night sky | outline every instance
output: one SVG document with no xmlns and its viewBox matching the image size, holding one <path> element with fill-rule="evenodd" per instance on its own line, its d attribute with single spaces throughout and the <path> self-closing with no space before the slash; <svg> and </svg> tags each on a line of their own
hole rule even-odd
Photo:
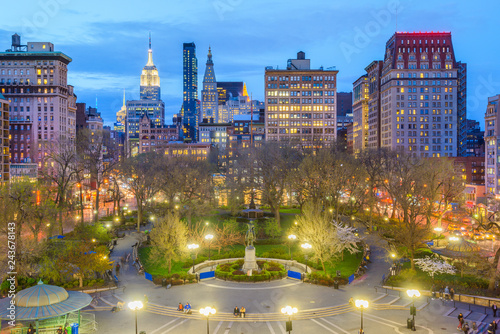
<svg viewBox="0 0 500 334">
<path fill-rule="evenodd" d="M 3 1 L 0 25 L 0 50 L 10 48 L 12 33 L 21 34 L 22 42 L 45 41 L 54 43 L 57 51 L 62 51 L 74 59 L 69 66 L 69 84 L 74 85 L 78 100 L 92 106 L 98 101 L 98 108 L 107 124 L 115 122 L 115 112 L 121 108 L 124 88 L 127 100 L 138 99 L 140 73 L 147 60 L 148 34 L 152 34 L 153 58 L 161 77 L 162 98 L 166 105 L 166 123 L 170 124 L 172 115 L 178 112 L 182 103 L 182 42 L 195 42 L 197 47 L 200 91 L 209 44 L 212 50 L 217 81 L 244 81 L 255 99 L 264 100 L 264 67 L 271 66 L 285 68 L 287 59 L 296 57 L 297 51 L 304 51 L 313 68 L 335 66 L 338 71 L 338 91 L 352 91 L 352 83 L 364 73 L 364 69 L 372 60 L 383 60 L 386 41 L 397 31 L 451 31 L 456 58 L 468 64 L 468 118 L 479 120 L 484 129 L 483 119 L 488 97 L 500 93 L 499 56 L 500 52 L 498 15 L 500 8 L 499 0 L 469 1 L 426 1 L 401 0 L 377 1 L 371 0 L 345 1 L 327 0 L 321 1 L 265 0 L 161 0 L 147 1 L 125 0 L 42 0 Z"/>
</svg>

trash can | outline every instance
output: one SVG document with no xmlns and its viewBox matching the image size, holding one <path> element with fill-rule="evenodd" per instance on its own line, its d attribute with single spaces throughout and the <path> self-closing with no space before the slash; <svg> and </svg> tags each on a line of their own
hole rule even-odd
<svg viewBox="0 0 500 334">
<path fill-rule="evenodd" d="M 333 283 L 334 289 L 339 289 L 339 282 L 338 281 L 334 281 Z"/>
<path fill-rule="evenodd" d="M 74 323 L 72 324 L 71 325 L 71 334 L 78 334 L 79 332 L 79 325 L 78 323 Z"/>
<path fill-rule="evenodd" d="M 408 318 L 407 321 L 407 329 L 412 329 L 413 327 L 413 322 L 412 318 Z"/>
</svg>

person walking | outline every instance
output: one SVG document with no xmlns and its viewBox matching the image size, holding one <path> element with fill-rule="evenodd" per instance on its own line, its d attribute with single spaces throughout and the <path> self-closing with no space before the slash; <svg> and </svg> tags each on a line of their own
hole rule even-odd
<svg viewBox="0 0 500 334">
<path fill-rule="evenodd" d="M 476 322 L 473 322 L 472 325 L 472 330 L 471 334 L 478 334 L 478 328 Z"/>
<path fill-rule="evenodd" d="M 470 329 L 468 322 L 465 322 L 464 327 L 463 325 L 462 331 L 465 333 L 463 334 L 468 334 Z"/>
<path fill-rule="evenodd" d="M 36 330 L 34 329 L 32 324 L 30 324 L 28 330 L 27 329 L 27 334 L 36 334 Z"/>
<path fill-rule="evenodd" d="M 450 298 L 453 302 L 454 299 L 454 296 L 455 292 L 453 288 L 454 287 L 452 287 L 449 292 L 450 296 Z"/>
<path fill-rule="evenodd" d="M 496 319 L 497 316 L 497 306 L 494 302 L 492 306 L 493 315 Z"/>
<path fill-rule="evenodd" d="M 457 329 L 461 330 L 462 328 L 463 323 L 464 319 L 463 318 L 463 314 L 461 313 L 460 312 L 458 316 L 457 316 L 459 323 Z"/>
</svg>

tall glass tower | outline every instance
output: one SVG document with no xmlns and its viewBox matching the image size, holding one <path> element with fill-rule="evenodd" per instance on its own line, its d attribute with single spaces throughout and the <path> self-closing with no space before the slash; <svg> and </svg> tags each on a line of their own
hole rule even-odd
<svg viewBox="0 0 500 334">
<path fill-rule="evenodd" d="M 194 42 L 183 44 L 183 114 L 184 138 L 189 139 L 193 141 L 197 141 L 197 123 L 198 125 L 197 105 L 198 93 L 197 95 L 198 83 L 198 65 L 196 55 L 196 47 Z"/>
</svg>

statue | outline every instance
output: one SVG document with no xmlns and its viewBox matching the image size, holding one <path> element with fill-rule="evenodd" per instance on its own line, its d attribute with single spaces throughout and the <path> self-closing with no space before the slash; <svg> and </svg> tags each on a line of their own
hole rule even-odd
<svg viewBox="0 0 500 334">
<path fill-rule="evenodd" d="M 245 243 L 246 247 L 253 248 L 253 245 L 254 241 L 256 238 L 254 226 L 254 223 L 250 221 L 251 222 L 247 222 L 248 226 L 248 229 L 246 233 L 245 239 Z"/>
</svg>

